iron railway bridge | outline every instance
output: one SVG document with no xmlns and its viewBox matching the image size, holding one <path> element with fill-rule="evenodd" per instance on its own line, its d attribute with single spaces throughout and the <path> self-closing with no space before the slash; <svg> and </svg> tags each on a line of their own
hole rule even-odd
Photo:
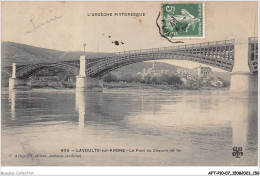
<svg viewBox="0 0 260 176">
<path fill-rule="evenodd" d="M 181 45 L 169 47 L 156 48 L 140 50 L 127 51 L 108 54 L 107 56 L 97 57 L 91 57 L 87 58 L 86 65 L 86 75 L 93 78 L 100 77 L 118 68 L 131 64 L 139 62 L 154 60 L 163 60 L 167 59 L 176 60 L 184 60 L 191 61 L 211 66 L 222 69 L 226 71 L 231 72 L 233 68 L 234 64 L 235 57 L 234 52 L 235 54 L 235 40 L 226 40 L 220 41 L 202 43 Z M 16 77 L 20 79 L 25 79 L 29 78 L 41 70 L 47 68 L 60 68 L 72 73 L 76 76 L 79 74 L 80 64 L 80 60 L 67 60 L 69 59 L 63 61 L 50 63 L 36 63 L 25 65 L 16 65 Z M 252 37 L 248 39 L 248 48 L 249 46 L 248 55 L 248 64 L 250 69 L 252 73 L 257 73 L 258 69 L 258 37 Z M 2 68 L 2 72 L 4 72 L 10 75 L 12 74 L 12 66 Z"/>
</svg>

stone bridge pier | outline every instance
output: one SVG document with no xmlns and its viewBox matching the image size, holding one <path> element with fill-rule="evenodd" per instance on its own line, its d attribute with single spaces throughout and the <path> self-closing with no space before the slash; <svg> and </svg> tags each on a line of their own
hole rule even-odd
<svg viewBox="0 0 260 176">
<path fill-rule="evenodd" d="M 257 98 L 258 94 L 258 78 L 257 74 L 254 74 L 250 71 L 248 63 L 249 59 L 250 59 L 249 54 L 248 38 L 243 38 L 241 39 L 236 39 L 235 42 L 235 50 L 234 52 L 235 56 L 234 65 L 231 75 L 230 96 L 234 98 Z"/>
<path fill-rule="evenodd" d="M 103 79 L 99 78 L 94 78 L 86 76 L 86 56 L 81 56 L 80 59 L 80 70 L 79 74 L 76 78 L 76 91 L 85 91 L 102 92 L 103 90 Z"/>
<path fill-rule="evenodd" d="M 20 79 L 16 77 L 16 63 L 13 63 L 12 66 L 12 77 L 9 78 L 9 90 L 18 89 L 16 88 L 27 86 L 27 81 L 25 80 Z"/>
</svg>

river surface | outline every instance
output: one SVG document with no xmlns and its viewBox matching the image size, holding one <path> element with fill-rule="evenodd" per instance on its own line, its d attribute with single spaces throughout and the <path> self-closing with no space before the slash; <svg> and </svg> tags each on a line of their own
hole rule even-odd
<svg viewBox="0 0 260 176">
<path fill-rule="evenodd" d="M 104 93 L 91 93 L 75 92 L 75 90 L 62 90 L 40 89 L 21 91 L 9 91 L 3 88 L 1 109 L 2 121 L 2 165 L 9 166 L 227 166 L 231 165 L 238 166 L 252 166 L 257 165 L 258 142 L 257 107 L 257 99 L 233 99 L 229 97 L 229 91 L 219 90 L 209 91 L 205 90 L 199 91 L 144 89 L 104 89 Z M 241 147 L 239 152 L 232 147 Z"/>
</svg>

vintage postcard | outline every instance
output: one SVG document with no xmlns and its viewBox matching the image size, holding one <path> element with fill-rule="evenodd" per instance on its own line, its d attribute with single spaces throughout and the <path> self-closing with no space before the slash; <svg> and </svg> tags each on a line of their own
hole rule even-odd
<svg viewBox="0 0 260 176">
<path fill-rule="evenodd" d="M 1 166 L 8 166 L 186 166 L 258 166 L 258 12 L 258 1 L 225 2 L 209 1 L 187 1 L 129 2 L 72 2 L 68 1 L 56 2 L 19 2 L 3 1 L 1 7 Z M 258 170 L 250 170 L 250 175 L 259 175 Z M 225 174 L 235 175 L 240 173 L 234 171 Z M 9 174 L 3 170 L 2 174 Z"/>
</svg>

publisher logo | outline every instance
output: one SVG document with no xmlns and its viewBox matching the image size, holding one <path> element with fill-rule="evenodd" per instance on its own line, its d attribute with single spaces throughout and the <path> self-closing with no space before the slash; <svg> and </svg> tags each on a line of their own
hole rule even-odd
<svg viewBox="0 0 260 176">
<path fill-rule="evenodd" d="M 237 157 L 235 158 L 240 158 L 240 156 L 243 156 L 242 147 L 233 147 L 232 157 L 233 156 Z"/>
</svg>

